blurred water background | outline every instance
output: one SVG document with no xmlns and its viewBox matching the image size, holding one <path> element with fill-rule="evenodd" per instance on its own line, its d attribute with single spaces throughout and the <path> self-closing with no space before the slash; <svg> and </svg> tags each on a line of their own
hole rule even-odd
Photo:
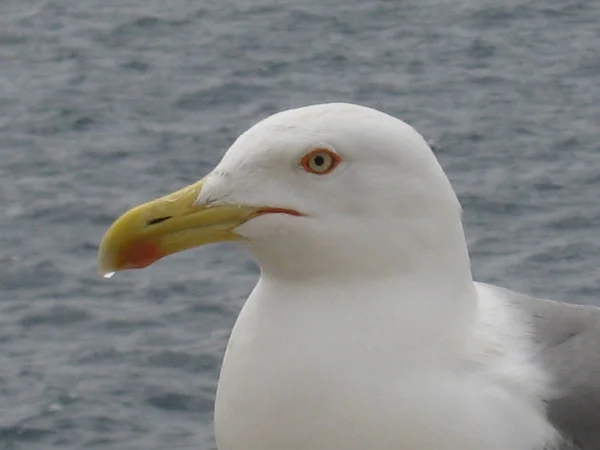
<svg viewBox="0 0 600 450">
<path fill-rule="evenodd" d="M 432 144 L 461 198 L 476 278 L 533 294 L 578 303 L 600 304 L 600 4 L 594 0 L 305 0 L 301 1 L 249 0 L 1 0 L 0 13 L 0 449 L 213 449 L 212 406 L 221 357 L 231 325 L 259 273 L 247 253 L 234 245 L 219 245 L 176 255 L 146 270 L 120 274 L 108 282 L 97 277 L 95 263 L 98 242 L 107 226 L 127 208 L 197 180 L 214 166 L 233 139 L 257 120 L 282 109 L 327 101 L 349 101 L 380 108 L 413 124 Z"/>
</svg>

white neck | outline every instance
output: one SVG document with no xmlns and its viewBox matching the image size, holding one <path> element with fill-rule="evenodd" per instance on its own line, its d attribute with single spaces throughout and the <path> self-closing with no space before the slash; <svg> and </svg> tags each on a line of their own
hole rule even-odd
<svg viewBox="0 0 600 450">
<path fill-rule="evenodd" d="M 463 354 L 475 321 L 476 303 L 473 283 L 453 284 L 443 279 L 438 282 L 424 276 L 411 277 L 400 275 L 371 281 L 351 278 L 342 283 L 326 279 L 315 279 L 310 283 L 285 280 L 264 270 L 259 282 L 244 307 L 233 330 L 225 358 L 217 396 L 215 418 L 219 447 L 224 450 L 251 449 L 336 449 L 355 450 L 368 447 L 352 437 L 359 435 L 368 443 L 382 432 L 390 433 L 383 448 L 397 448 L 396 429 L 403 424 L 403 417 L 412 417 L 400 432 L 408 443 L 420 443 L 420 429 L 430 421 L 428 413 L 414 414 L 413 400 L 401 401 L 403 395 L 410 399 L 413 391 L 416 405 L 429 397 L 420 392 L 427 383 L 421 380 L 431 371 L 443 377 L 447 367 L 452 366 Z M 327 421 L 333 422 L 321 435 L 313 435 Z M 346 429 L 344 416 L 357 427 L 356 432 Z M 381 424 L 381 409 L 394 411 L 383 415 L 386 424 Z M 457 450 L 457 447 L 436 445 L 432 448 Z M 348 405 L 350 415 L 346 415 L 338 404 Z M 434 385 L 444 379 L 431 379 Z M 407 386 L 398 392 L 398 384 Z M 256 441 L 248 443 L 256 435 Z M 462 446 L 461 450 L 473 448 Z"/>
<path fill-rule="evenodd" d="M 421 277 L 399 275 L 368 282 L 362 279 L 348 280 L 342 285 L 334 280 L 317 280 L 313 283 L 290 282 L 264 272 L 249 302 L 270 316 L 268 321 L 287 328 L 284 336 L 294 335 L 293 329 L 298 326 L 297 335 L 300 339 L 306 334 L 306 326 L 310 327 L 310 333 L 318 334 L 320 342 L 329 341 L 332 351 L 348 350 L 356 354 L 362 349 L 370 358 L 381 357 L 380 361 L 397 361 L 399 352 L 439 361 L 443 353 L 462 348 L 475 320 L 476 308 L 476 294 L 472 282 L 456 283 L 443 278 L 433 279 L 429 275 Z M 364 348 L 366 341 L 377 348 Z M 350 335 L 356 339 L 354 343 L 348 342 Z"/>
</svg>

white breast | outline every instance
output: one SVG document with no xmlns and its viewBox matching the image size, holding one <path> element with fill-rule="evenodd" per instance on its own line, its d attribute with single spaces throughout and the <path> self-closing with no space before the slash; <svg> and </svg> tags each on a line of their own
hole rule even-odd
<svg viewBox="0 0 600 450">
<path fill-rule="evenodd" d="M 427 330 L 419 336 L 402 331 L 391 311 L 377 319 L 372 315 L 354 314 L 351 307 L 338 308 L 330 297 L 317 299 L 309 292 L 303 297 L 281 299 L 284 293 L 274 287 L 261 283 L 246 304 L 234 328 L 223 365 L 216 401 L 215 424 L 219 450 L 353 450 L 376 449 L 496 450 L 540 449 L 548 436 L 548 424 L 536 405 L 523 400 L 508 386 L 498 382 L 492 367 L 487 367 L 480 353 L 471 359 L 473 347 L 466 342 L 462 351 L 435 338 L 429 340 Z M 313 303 L 319 306 L 318 313 L 310 308 Z"/>
</svg>

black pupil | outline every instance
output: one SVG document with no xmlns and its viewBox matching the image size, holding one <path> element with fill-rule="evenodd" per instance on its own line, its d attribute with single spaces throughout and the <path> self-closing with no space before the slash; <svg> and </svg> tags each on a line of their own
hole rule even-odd
<svg viewBox="0 0 600 450">
<path fill-rule="evenodd" d="M 318 166 L 322 166 L 325 162 L 325 160 L 323 156 L 316 156 L 314 159 L 314 163 Z"/>
</svg>

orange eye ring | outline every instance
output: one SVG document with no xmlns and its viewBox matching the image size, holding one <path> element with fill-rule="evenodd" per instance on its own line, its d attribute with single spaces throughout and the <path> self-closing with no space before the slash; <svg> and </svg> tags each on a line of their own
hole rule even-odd
<svg viewBox="0 0 600 450">
<path fill-rule="evenodd" d="M 309 152 L 302 158 L 300 162 L 305 171 L 317 175 L 324 175 L 333 171 L 341 161 L 340 156 L 331 150 L 323 148 L 318 148 Z"/>
</svg>

